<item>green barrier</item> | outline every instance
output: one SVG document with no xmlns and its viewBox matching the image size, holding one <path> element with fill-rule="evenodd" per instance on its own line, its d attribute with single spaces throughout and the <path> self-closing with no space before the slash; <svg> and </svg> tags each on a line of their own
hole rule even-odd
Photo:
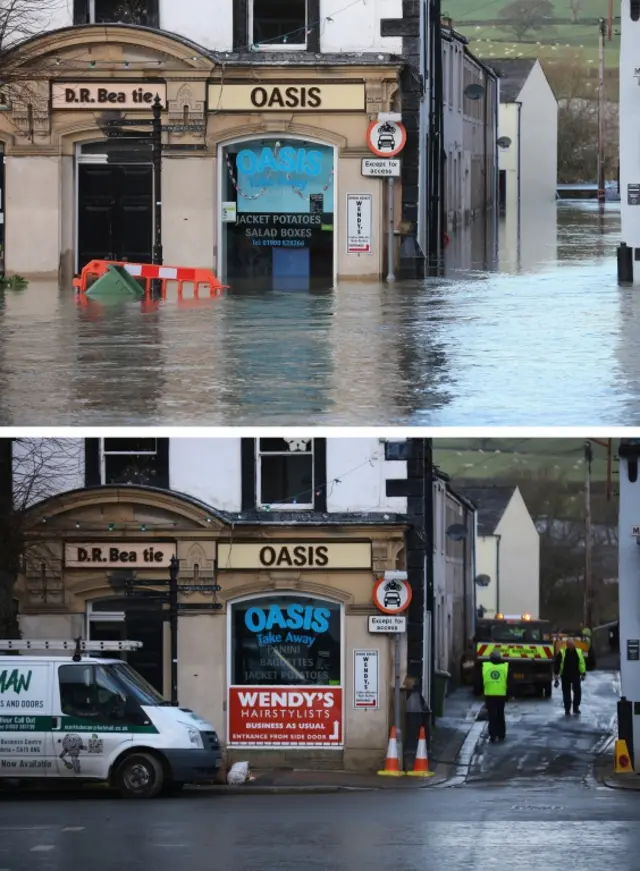
<svg viewBox="0 0 640 871">
<path fill-rule="evenodd" d="M 145 294 L 143 289 L 137 281 L 121 266 L 110 264 L 106 273 L 93 283 L 86 293 L 86 297 L 93 300 L 112 299 L 123 299 L 127 298 L 142 299 Z"/>
</svg>

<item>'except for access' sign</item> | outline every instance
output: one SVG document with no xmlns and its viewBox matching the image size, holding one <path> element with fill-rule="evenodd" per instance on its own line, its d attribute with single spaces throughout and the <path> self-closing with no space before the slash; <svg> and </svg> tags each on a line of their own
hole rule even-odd
<svg viewBox="0 0 640 871">
<path fill-rule="evenodd" d="M 371 616 L 368 618 L 369 622 L 368 627 L 370 633 L 406 633 L 406 616 L 387 615 Z"/>
<path fill-rule="evenodd" d="M 401 173 L 401 163 L 400 159 L 371 158 L 363 158 L 362 163 L 361 172 L 364 177 L 399 177 Z"/>
</svg>

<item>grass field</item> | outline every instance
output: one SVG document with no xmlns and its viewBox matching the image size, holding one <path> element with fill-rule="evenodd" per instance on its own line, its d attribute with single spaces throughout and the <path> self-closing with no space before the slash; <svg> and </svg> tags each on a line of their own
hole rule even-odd
<svg viewBox="0 0 640 871">
<path fill-rule="evenodd" d="M 542 438 L 504 439 L 494 438 L 480 439 L 461 438 L 457 439 L 434 439 L 434 462 L 455 481 L 464 479 L 497 483 L 522 476 L 531 476 L 537 473 L 561 477 L 564 481 L 580 483 L 585 479 L 584 457 L 584 441 L 579 439 L 546 439 Z M 604 482 L 606 478 L 606 449 L 593 443 L 592 479 L 596 482 Z"/>
<path fill-rule="evenodd" d="M 499 17 L 500 11 L 510 0 L 441 0 L 442 6 L 442 14 L 451 16 L 455 22 L 460 22 L 464 19 L 491 19 Z M 579 12 L 579 17 L 594 18 L 608 16 L 608 0 L 581 0 Z M 551 0 L 556 17 L 567 18 L 572 18 L 571 5 L 568 0 Z M 614 0 L 614 16 L 620 16 L 620 0 Z"/>
<path fill-rule="evenodd" d="M 572 60 L 578 62 L 597 64 L 598 54 L 598 27 L 594 24 L 558 24 L 527 32 L 523 42 L 517 42 L 512 30 L 508 26 L 497 23 L 501 18 L 500 11 L 508 4 L 506 0 L 443 0 L 442 14 L 452 18 L 455 29 L 470 39 L 470 50 L 481 59 L 512 57 L 537 57 L 547 62 Z M 581 0 L 579 19 L 606 17 L 608 8 L 607 0 Z M 612 68 L 618 66 L 619 46 L 619 26 L 614 25 L 614 34 L 612 40 L 606 42 L 605 53 L 606 65 Z M 552 0 L 556 18 L 569 19 L 573 16 L 568 0 Z M 615 0 L 614 15 L 619 15 L 620 2 Z M 465 21 L 478 22 L 465 25 Z"/>
</svg>

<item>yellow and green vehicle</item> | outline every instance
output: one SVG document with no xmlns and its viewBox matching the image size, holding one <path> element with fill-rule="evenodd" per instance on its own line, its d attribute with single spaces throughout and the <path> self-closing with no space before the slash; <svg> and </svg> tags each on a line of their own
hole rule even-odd
<svg viewBox="0 0 640 871">
<path fill-rule="evenodd" d="M 490 659 L 492 653 L 498 650 L 504 660 L 509 663 L 510 687 L 514 690 L 533 690 L 537 696 L 551 698 L 553 685 L 555 649 L 549 621 L 531 618 L 529 614 L 521 615 L 511 615 L 497 614 L 494 618 L 482 618 L 477 621 L 476 628 L 474 656 L 473 683 L 474 694 L 481 695 L 483 691 L 482 682 L 482 664 Z"/>
</svg>

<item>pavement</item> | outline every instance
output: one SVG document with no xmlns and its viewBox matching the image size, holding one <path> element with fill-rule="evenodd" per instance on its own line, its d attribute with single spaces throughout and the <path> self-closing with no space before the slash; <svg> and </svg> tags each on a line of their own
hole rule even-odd
<svg viewBox="0 0 640 871">
<path fill-rule="evenodd" d="M 198 788 L 222 794 L 236 795 L 249 792 L 256 794 L 295 793 L 321 793 L 366 790 L 407 790 L 432 787 L 443 784 L 457 771 L 459 757 L 463 747 L 476 723 L 476 718 L 482 707 L 482 702 L 477 700 L 467 687 L 454 690 L 446 699 L 444 716 L 438 719 L 432 728 L 429 757 L 429 767 L 433 775 L 429 778 L 380 776 L 374 772 L 282 769 L 252 770 L 252 780 L 240 785 L 219 784 Z"/>
<path fill-rule="evenodd" d="M 565 717 L 560 699 L 522 699 L 508 703 L 506 744 L 487 744 L 485 723 L 474 720 L 473 708 L 453 697 L 432 748 L 440 747 L 444 776 L 429 788 L 378 785 L 377 789 L 342 788 L 333 795 L 257 794 L 251 785 L 236 788 L 234 795 L 207 790 L 185 791 L 181 796 L 147 801 L 127 801 L 98 790 L 65 794 L 8 794 L 0 797 L 0 871 L 72 871 L 84 867 L 104 871 L 121 867 L 131 871 L 181 871 L 210 871 L 219 867 L 231 871 L 349 871 L 362 867 L 370 871 L 429 871 L 515 871 L 549 871 L 549 867 L 573 868 L 579 855 L 580 871 L 598 871 L 607 866 L 622 871 L 638 871 L 640 848 L 637 800 L 629 788 L 611 789 L 604 782 L 611 772 L 610 745 L 619 689 L 616 673 L 596 672 L 586 677 L 581 715 Z M 461 749 L 451 765 L 447 752 L 455 740 Z M 303 787 L 311 784 L 304 773 Z"/>
</svg>

